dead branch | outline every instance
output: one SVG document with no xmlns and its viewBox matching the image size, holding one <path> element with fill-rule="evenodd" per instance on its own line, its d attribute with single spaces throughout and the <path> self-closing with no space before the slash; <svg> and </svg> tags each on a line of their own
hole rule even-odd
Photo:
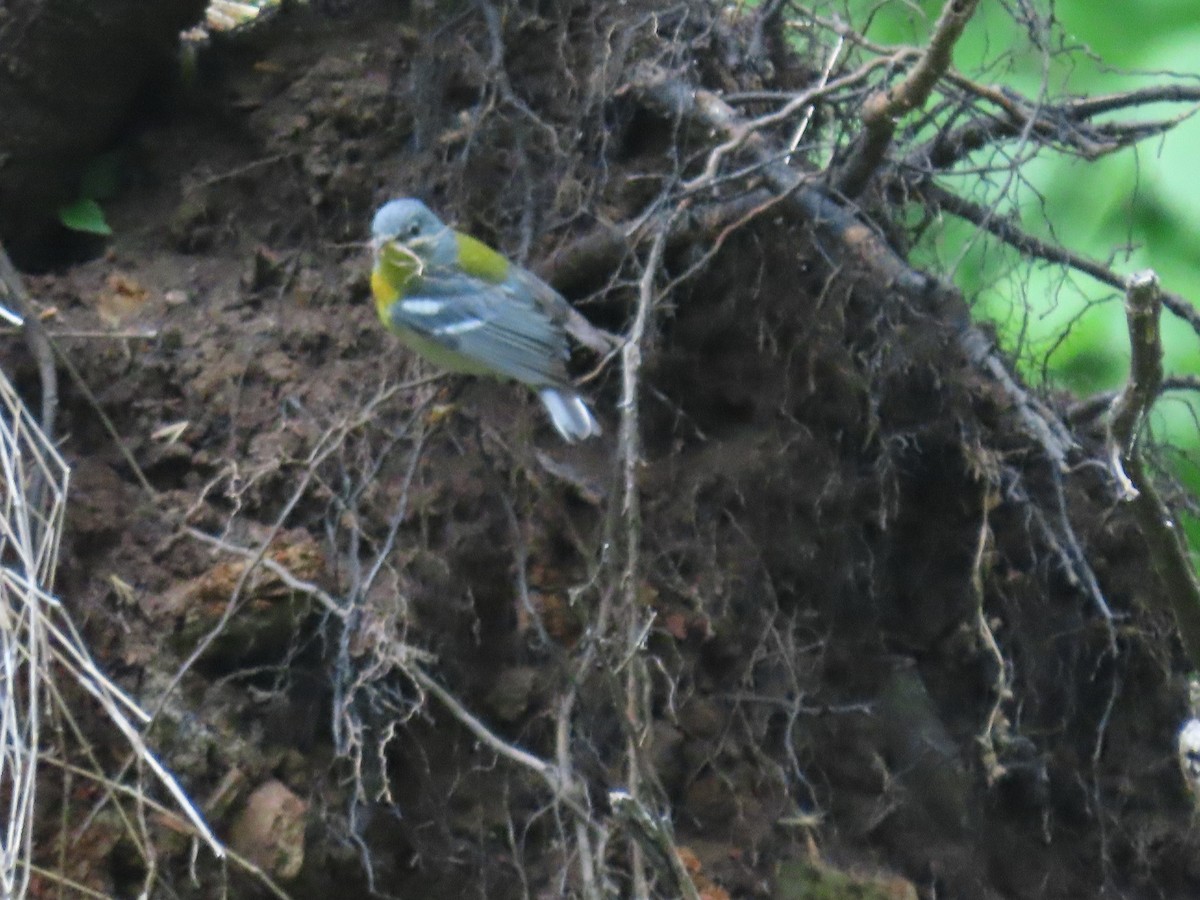
<svg viewBox="0 0 1200 900">
<path fill-rule="evenodd" d="M 750 134 L 761 131 L 776 123 L 788 120 L 802 110 L 809 109 L 819 100 L 845 88 L 850 87 L 863 81 L 878 68 L 897 66 L 916 52 L 906 49 L 890 56 L 870 60 L 853 72 L 828 82 L 821 81 L 814 87 L 794 95 L 778 109 L 755 119 L 742 122 L 735 127 L 729 137 L 710 152 L 702 173 L 683 185 L 685 190 L 699 189 L 716 177 L 720 164 L 725 157 L 742 147 Z M 789 149 L 794 150 L 799 139 L 794 139 Z"/>
<path fill-rule="evenodd" d="M 1108 436 L 1110 459 L 1115 481 L 1123 488 L 1123 499 L 1130 500 L 1138 493 L 1122 469 L 1122 463 L 1134 453 L 1141 428 L 1157 395 L 1163 377 L 1162 348 L 1158 322 L 1161 306 L 1157 276 L 1148 270 L 1129 277 L 1126 298 L 1126 309 L 1131 348 L 1130 372 L 1126 385 L 1114 401 L 1109 413 Z"/>
<path fill-rule="evenodd" d="M 539 775 L 557 796 L 561 792 L 563 785 L 555 766 L 535 755 L 503 740 L 496 735 L 471 713 L 449 692 L 417 665 L 413 664 L 405 668 L 406 673 L 422 688 L 438 699 L 447 710 L 479 740 L 499 755 Z"/>
<path fill-rule="evenodd" d="M 259 565 L 280 579 L 283 584 L 293 591 L 310 597 L 322 606 L 326 612 L 336 617 L 344 619 L 347 615 L 346 608 L 316 584 L 298 577 L 289 569 L 266 555 L 262 547 L 254 549 L 238 545 L 190 526 L 185 526 L 184 530 L 190 537 L 215 548 L 241 557 L 249 561 L 249 567 Z"/>
<path fill-rule="evenodd" d="M 573 293 L 591 289 L 617 271 L 647 230 L 647 224 L 641 219 L 621 224 L 601 224 L 591 231 L 559 249 L 540 267 L 540 273 L 562 293 Z M 667 231 L 665 252 L 669 253 L 681 247 L 699 243 L 722 231 L 731 224 L 740 220 L 774 197 L 774 192 L 761 189 L 747 192 L 731 198 L 705 203 L 696 203 L 677 211 Z"/>
<path fill-rule="evenodd" d="M 1126 307 L 1131 349 L 1130 375 L 1125 387 L 1113 403 L 1109 423 L 1109 453 L 1116 480 L 1125 487 L 1125 496 L 1146 540 L 1151 557 L 1164 583 L 1164 592 L 1173 610 L 1184 646 L 1193 667 L 1200 669 L 1200 584 L 1191 565 L 1185 538 L 1179 525 L 1158 494 L 1145 469 L 1137 442 L 1140 429 L 1158 392 L 1162 379 L 1162 348 L 1159 328 L 1161 301 L 1156 273 L 1145 270 L 1128 278 Z"/>
<path fill-rule="evenodd" d="M 984 113 L 973 116 L 964 124 L 942 132 L 907 154 L 898 168 L 923 171 L 947 169 L 976 151 L 1005 139 L 1032 136 L 1044 144 L 1093 160 L 1166 132 L 1195 113 L 1195 106 L 1174 117 L 1142 122 L 1091 122 L 1093 117 L 1112 111 L 1155 102 L 1200 102 L 1200 91 L 1181 85 L 1171 85 L 1110 95 L 1100 98 L 1086 98 L 1051 104 L 1026 98 L 1012 91 L 981 84 L 954 72 L 948 72 L 945 79 L 962 91 L 999 108 L 1000 114 Z"/>
<path fill-rule="evenodd" d="M 1013 698 L 1009 669 L 985 611 L 984 564 L 991 533 L 989 511 L 998 500 L 995 485 L 987 485 L 981 504 L 981 520 L 974 556 L 972 561 L 970 582 L 975 608 L 975 629 L 980 642 L 996 666 L 996 673 L 991 685 L 992 703 L 982 730 L 975 739 L 982 749 L 982 761 L 987 782 L 993 785 L 1004 773 L 1004 767 L 999 759 L 996 739 L 1004 721 L 1002 706 Z"/>
<path fill-rule="evenodd" d="M 855 262 L 868 270 L 883 283 L 915 299 L 946 292 L 957 295 L 953 288 L 941 285 L 933 278 L 910 267 L 857 215 L 799 174 L 784 161 L 788 154 L 775 147 L 759 132 L 748 132 L 742 147 L 758 165 L 758 174 L 776 196 L 784 198 L 779 207 L 814 228 L 818 237 L 829 241 L 831 245 L 823 248 L 839 261 Z M 660 70 L 650 70 L 624 90 L 635 94 L 648 108 L 666 118 L 686 120 L 726 138 L 745 132 L 744 121 L 733 108 L 714 92 L 700 88 Z M 965 307 L 962 312 L 963 324 L 967 321 Z"/>
<path fill-rule="evenodd" d="M 666 220 L 657 232 L 648 254 L 640 281 L 637 307 L 622 356 L 621 423 L 619 437 L 619 451 L 623 478 L 622 509 L 624 536 L 624 569 L 621 575 L 624 624 L 625 683 L 626 757 L 626 794 L 634 804 L 639 802 L 642 781 L 638 748 L 648 718 L 643 703 L 644 668 L 637 659 L 643 646 L 645 625 L 638 601 L 642 575 L 640 563 L 641 557 L 642 526 L 638 472 L 642 463 L 639 410 L 643 345 L 657 296 L 655 281 L 661 266 L 670 223 Z M 647 897 L 641 843 L 635 840 L 630 847 L 635 897 Z"/>
<path fill-rule="evenodd" d="M 849 158 L 835 177 L 834 183 L 838 192 L 852 199 L 860 195 L 885 158 L 894 136 L 897 120 L 902 116 L 924 105 L 937 82 L 949 69 L 954 46 L 978 4 L 978 0 L 947 0 L 928 45 L 907 77 L 888 90 L 875 93 L 863 104 L 862 118 L 864 127 Z"/>
<path fill-rule="evenodd" d="M 474 715 L 452 694 L 413 661 L 404 667 L 405 674 L 442 704 L 452 716 L 479 740 L 498 755 L 535 773 L 546 783 L 556 801 L 561 802 L 577 816 L 580 822 L 595 828 L 590 812 L 582 805 L 579 798 L 586 796 L 582 784 L 564 779 L 564 773 L 555 765 L 515 745 L 503 740 Z"/>
<path fill-rule="evenodd" d="M 965 199 L 928 180 L 905 184 L 907 188 L 933 206 L 981 227 L 997 238 L 1028 256 L 1069 266 L 1109 286 L 1124 290 L 1128 281 L 1113 270 L 1062 247 L 1042 240 L 1021 230 L 1005 218 L 997 216 L 993 210 Z M 1189 324 L 1196 333 L 1200 335 L 1200 309 L 1178 294 L 1159 292 L 1161 303 L 1172 313 Z"/>
<path fill-rule="evenodd" d="M 615 816 L 622 823 L 641 849 L 662 869 L 669 875 L 678 896 L 691 900 L 701 900 L 699 892 L 678 855 L 669 821 L 650 812 L 641 801 L 626 791 L 616 790 L 609 792 L 609 801 Z"/>
<path fill-rule="evenodd" d="M 1118 391 L 1105 391 L 1084 399 L 1070 408 L 1067 415 L 1069 421 L 1078 425 L 1092 420 L 1108 411 L 1117 397 Z M 1176 375 L 1164 377 L 1159 388 L 1159 396 L 1172 391 L 1183 391 L 1200 392 L 1200 375 Z"/>
</svg>

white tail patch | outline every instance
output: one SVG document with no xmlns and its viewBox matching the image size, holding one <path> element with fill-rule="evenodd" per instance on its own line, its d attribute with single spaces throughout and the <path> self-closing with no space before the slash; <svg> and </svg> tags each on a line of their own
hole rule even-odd
<svg viewBox="0 0 1200 900">
<path fill-rule="evenodd" d="M 569 443 L 602 434 L 599 424 L 582 398 L 573 392 L 551 388 L 543 388 L 538 391 L 538 395 L 549 415 L 554 426 L 561 436 Z"/>
</svg>

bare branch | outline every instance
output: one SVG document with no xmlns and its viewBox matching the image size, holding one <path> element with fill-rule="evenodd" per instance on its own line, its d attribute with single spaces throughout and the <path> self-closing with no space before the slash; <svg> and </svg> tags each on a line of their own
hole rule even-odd
<svg viewBox="0 0 1200 900">
<path fill-rule="evenodd" d="M 1127 279 L 1103 265 L 1057 245 L 1052 244 L 1021 230 L 1006 219 L 996 216 L 994 211 L 965 199 L 929 180 L 907 185 L 913 191 L 935 206 L 981 227 L 1002 241 L 1029 256 L 1050 262 L 1061 263 L 1086 274 L 1106 285 L 1124 290 Z M 1179 295 L 1160 291 L 1161 302 L 1168 310 L 1189 324 L 1196 333 L 1200 335 L 1200 309 Z"/>
<path fill-rule="evenodd" d="M 898 118 L 925 104 L 937 82 L 949 69 L 954 46 L 978 4 L 978 0 L 947 0 L 927 47 L 907 77 L 888 90 L 875 93 L 864 104 L 862 115 L 864 128 L 850 157 L 835 178 L 837 192 L 852 198 L 860 195 L 875 172 L 883 162 L 891 145 Z"/>
<path fill-rule="evenodd" d="M 825 248 L 840 260 L 857 263 L 869 270 L 883 282 L 910 296 L 922 297 L 954 290 L 911 268 L 857 215 L 811 183 L 785 162 L 787 154 L 771 145 L 760 132 L 749 132 L 742 146 L 759 165 L 759 175 L 780 201 L 779 207 L 812 226 L 819 237 L 831 241 L 834 246 Z M 629 87 L 649 108 L 666 117 L 689 120 L 722 136 L 729 137 L 744 131 L 744 120 L 718 95 L 656 70 Z"/>
<path fill-rule="evenodd" d="M 615 790 L 609 792 L 609 801 L 615 815 L 624 825 L 641 848 L 671 878 L 679 895 L 687 900 L 701 900 L 699 892 L 679 857 L 669 820 L 651 813 L 640 800 L 627 791 Z"/>
<path fill-rule="evenodd" d="M 711 151 L 702 173 L 684 185 L 685 190 L 694 190 L 715 178 L 721 161 L 728 155 L 742 147 L 749 135 L 792 117 L 800 110 L 808 108 L 807 116 L 811 115 L 811 107 L 819 99 L 861 82 L 877 68 L 897 65 L 914 51 L 904 50 L 890 57 L 872 59 L 853 72 L 826 83 L 823 76 L 816 86 L 794 95 L 779 109 L 754 119 L 738 123 L 728 138 Z M 794 151 L 799 141 L 799 132 L 788 148 Z"/>
<path fill-rule="evenodd" d="M 617 225 L 603 224 L 554 253 L 541 268 L 543 276 L 559 290 L 565 293 L 588 290 L 611 275 L 629 255 L 647 226 L 641 220 Z M 766 190 L 754 190 L 731 198 L 709 203 L 697 203 L 676 213 L 669 227 L 666 239 L 666 252 L 697 243 L 740 220 L 774 197 L 774 193 Z"/>
<path fill-rule="evenodd" d="M 413 661 L 404 666 L 404 672 L 420 687 L 440 702 L 454 718 L 484 744 L 500 756 L 536 774 L 544 780 L 556 800 L 561 802 L 575 813 L 581 822 L 591 825 L 593 821 L 588 811 L 580 802 L 578 798 L 585 795 L 581 783 L 565 780 L 562 771 L 555 765 L 513 744 L 504 741 L 475 716 L 452 694 Z"/>
<path fill-rule="evenodd" d="M 1109 453 L 1119 481 L 1126 486 L 1125 497 L 1145 537 L 1151 557 L 1161 578 L 1167 601 L 1173 610 L 1184 646 L 1194 668 L 1200 668 L 1200 584 L 1191 565 L 1185 538 L 1179 525 L 1160 497 L 1145 469 L 1137 444 L 1138 430 L 1158 392 L 1162 377 L 1162 347 L 1159 332 L 1160 304 L 1157 275 L 1150 270 L 1130 276 L 1126 296 L 1126 305 L 1131 347 L 1130 376 L 1125 388 L 1113 404 L 1109 428 Z"/>
<path fill-rule="evenodd" d="M 1091 118 L 1107 112 L 1148 103 L 1170 101 L 1200 103 L 1200 90 L 1181 85 L 1170 85 L 1093 98 L 1070 99 L 1065 102 L 1049 104 L 1024 97 L 1011 90 L 981 84 L 952 71 L 945 79 L 963 91 L 1000 108 L 1000 114 L 978 113 L 962 125 L 942 132 L 906 154 L 901 167 L 923 171 L 947 169 L 973 152 L 1007 138 L 1034 136 L 1043 144 L 1074 152 L 1086 159 L 1095 159 L 1164 133 L 1195 113 L 1195 106 L 1176 116 L 1159 120 L 1091 123 Z"/>
<path fill-rule="evenodd" d="M 987 484 L 981 505 L 981 520 L 975 552 L 972 563 L 970 584 L 975 606 L 975 628 L 981 644 L 996 666 L 996 672 L 991 684 L 992 702 L 982 730 L 974 739 L 981 746 L 985 776 L 989 784 L 995 783 L 1004 773 L 1004 768 L 999 759 L 997 743 L 1005 724 L 1002 706 L 1013 698 L 1010 675 L 1007 665 L 985 611 L 984 562 L 991 534 L 988 511 L 996 502 L 996 487 Z"/>
<path fill-rule="evenodd" d="M 1135 108 L 1155 103 L 1166 102 L 1200 103 L 1200 87 L 1180 84 L 1154 85 L 1113 94 L 1080 98 L 1070 102 L 1065 108 L 1073 117 L 1081 119 L 1126 108 Z"/>
<path fill-rule="evenodd" d="M 1156 273 L 1148 270 L 1129 277 L 1126 298 L 1126 310 L 1131 348 L 1131 359 L 1129 377 L 1125 387 L 1113 402 L 1109 416 L 1109 452 L 1114 478 L 1121 487 L 1126 500 L 1136 497 L 1137 491 L 1123 470 L 1122 463 L 1134 453 L 1141 427 L 1157 395 L 1163 378 L 1162 355 L 1163 351 L 1159 329 L 1161 302 Z"/>
<path fill-rule="evenodd" d="M 1117 396 L 1117 391 L 1104 391 L 1088 397 L 1071 407 L 1068 412 L 1068 419 L 1076 424 L 1090 421 L 1108 412 Z M 1159 389 L 1159 396 L 1172 391 L 1185 391 L 1200 392 L 1200 375 L 1176 375 L 1164 377 Z"/>
<path fill-rule="evenodd" d="M 638 600 L 642 577 L 641 560 L 642 524 L 638 473 L 642 464 L 642 448 L 639 422 L 641 377 L 643 346 L 657 294 L 655 284 L 661 266 L 670 222 L 662 222 L 650 248 L 640 282 L 636 311 L 622 355 L 621 419 L 619 449 L 623 478 L 622 511 L 624 538 L 624 569 L 621 574 L 622 613 L 624 617 L 625 717 L 628 732 L 626 742 L 626 794 L 635 805 L 639 801 L 642 781 L 637 750 L 642 731 L 647 725 L 647 714 L 642 704 L 644 667 L 637 658 L 644 644 L 645 625 Z M 633 894 L 637 897 L 649 896 L 642 861 L 642 844 L 636 840 L 631 846 L 631 866 L 633 873 Z"/>
</svg>

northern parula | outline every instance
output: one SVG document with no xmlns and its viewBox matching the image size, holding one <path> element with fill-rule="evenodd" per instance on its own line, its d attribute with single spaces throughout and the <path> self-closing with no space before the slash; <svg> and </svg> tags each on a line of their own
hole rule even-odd
<svg viewBox="0 0 1200 900">
<path fill-rule="evenodd" d="M 373 265 L 371 287 L 380 321 L 405 344 L 443 368 L 467 374 L 480 374 L 522 382 L 535 390 L 559 434 L 569 443 L 601 433 L 600 426 L 580 394 L 571 386 L 567 370 L 569 321 L 582 319 L 556 291 L 532 273 L 516 265 L 479 240 L 449 228 L 418 199 L 406 198 L 389 201 L 377 210 L 372 223 Z"/>
</svg>

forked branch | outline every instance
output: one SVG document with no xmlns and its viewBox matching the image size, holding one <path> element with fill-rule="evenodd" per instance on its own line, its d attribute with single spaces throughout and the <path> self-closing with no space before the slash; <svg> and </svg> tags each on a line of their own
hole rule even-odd
<svg viewBox="0 0 1200 900">
<path fill-rule="evenodd" d="M 860 195 L 887 155 L 900 117 L 924 106 L 937 82 L 950 68 L 953 48 L 978 4 L 978 0 L 947 0 L 929 43 L 913 68 L 904 79 L 887 90 L 874 93 L 864 103 L 862 113 L 863 129 L 849 158 L 835 179 L 836 190 L 851 199 Z"/>
</svg>

